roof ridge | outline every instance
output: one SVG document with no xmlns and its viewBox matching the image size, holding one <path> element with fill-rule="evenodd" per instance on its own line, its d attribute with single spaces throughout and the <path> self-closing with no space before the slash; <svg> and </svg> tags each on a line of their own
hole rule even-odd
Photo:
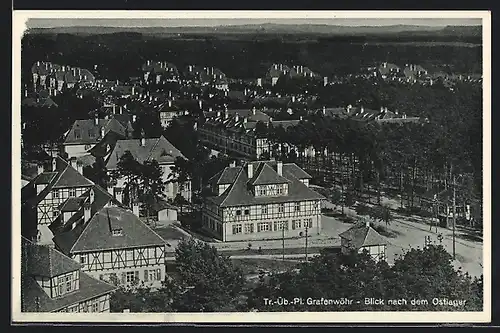
<svg viewBox="0 0 500 333">
<path fill-rule="evenodd" d="M 86 224 L 82 230 L 80 234 L 71 247 L 69 251 L 69 253 L 71 253 L 78 242 L 84 233 L 88 228 L 91 223 L 94 219 L 94 218 L 99 212 L 99 211 L 95 213 Z M 85 217 L 83 217 L 83 223 L 85 223 Z"/>
<path fill-rule="evenodd" d="M 152 155 L 153 155 L 153 151 L 155 150 L 159 143 L 161 137 L 157 137 L 159 138 L 156 138 L 156 141 L 150 151 L 148 156 L 145 161 L 149 161 Z"/>
<path fill-rule="evenodd" d="M 244 170 L 244 166 L 243 168 L 242 166 L 238 173 L 234 181 L 231 185 L 228 192 L 227 192 L 226 196 L 218 206 L 222 207 L 224 203 L 227 199 L 233 190 L 234 190 L 235 186 L 234 186 L 238 180 Z"/>
</svg>

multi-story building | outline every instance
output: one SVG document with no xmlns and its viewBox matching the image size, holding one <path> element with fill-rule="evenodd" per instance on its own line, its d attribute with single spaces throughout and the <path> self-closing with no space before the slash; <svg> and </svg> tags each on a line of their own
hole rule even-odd
<svg viewBox="0 0 500 333">
<path fill-rule="evenodd" d="M 80 120 L 76 120 L 73 124 L 71 128 L 67 133 L 61 148 L 61 152 L 67 154 L 67 158 L 78 157 L 91 154 L 90 150 L 109 135 L 123 139 L 130 137 L 133 133 L 133 129 L 131 121 L 128 118 L 117 115 L 109 118 L 101 119 L 97 118 L 93 119 Z"/>
<path fill-rule="evenodd" d="M 41 88 L 43 89 L 54 89 L 61 92 L 65 88 L 71 89 L 71 88 L 80 83 L 93 83 L 95 79 L 94 75 L 88 70 L 83 68 L 67 66 L 68 65 L 60 65 L 49 62 L 45 62 L 37 61 L 31 68 L 33 82 L 35 91 Z"/>
<path fill-rule="evenodd" d="M 375 261 L 386 260 L 387 256 L 386 253 L 387 243 L 386 239 L 370 226 L 369 222 L 357 224 L 339 235 L 341 239 L 341 252 L 344 254 L 348 254 L 353 251 L 359 253 L 366 251 Z"/>
<path fill-rule="evenodd" d="M 36 244 L 23 237 L 21 241 L 21 312 L 90 312 L 97 313 L 110 312 L 110 296 L 117 288 L 103 281 L 98 280 L 83 272 L 79 264 L 55 249 L 45 246 Z"/>
<path fill-rule="evenodd" d="M 65 230 L 57 234 L 54 238 L 56 248 L 82 265 L 82 271 L 96 278 L 120 285 L 133 285 L 137 283 L 153 287 L 159 287 L 165 278 L 165 241 L 137 217 L 139 213 L 138 205 L 134 205 L 133 212 L 118 206 L 104 207 L 93 215 L 89 204 L 84 204 L 82 209 L 69 218 L 67 224 L 70 230 Z"/>
<path fill-rule="evenodd" d="M 175 161 L 178 157 L 185 158 L 183 154 L 166 139 L 162 136 L 158 138 L 146 138 L 126 140 L 118 140 L 113 148 L 105 158 L 106 167 L 110 174 L 117 170 L 120 159 L 128 150 L 136 160 L 141 164 L 147 161 L 156 160 L 162 169 L 162 178 L 165 183 L 165 197 L 168 199 L 173 199 L 180 193 L 187 201 L 191 201 L 191 182 L 187 181 L 182 183 L 172 182 L 171 176 Z M 117 200 L 122 201 L 122 197 L 126 179 L 123 177 L 116 180 L 116 184 L 108 188 L 109 192 L 114 195 Z"/>
<path fill-rule="evenodd" d="M 279 161 L 260 161 L 258 162 L 248 162 L 241 166 L 232 165 L 224 169 L 210 180 L 214 195 L 205 199 L 202 215 L 203 227 L 216 238 L 225 241 L 295 237 L 303 234 L 307 228 L 309 235 L 321 233 L 321 201 L 325 198 L 308 187 L 311 176 L 293 163 L 285 164 Z"/>
<path fill-rule="evenodd" d="M 181 116 L 190 114 L 189 113 L 189 112 L 180 108 L 176 105 L 173 105 L 172 100 L 169 100 L 165 103 L 161 104 L 158 108 L 158 112 L 161 125 L 163 128 L 167 128 L 174 119 Z"/>
<path fill-rule="evenodd" d="M 52 222 L 60 215 L 59 207 L 70 198 L 77 198 L 89 190 L 95 184 L 82 175 L 77 165 L 71 165 L 59 156 L 51 160 L 50 166 L 45 166 L 41 163 L 38 167 L 38 175 L 22 188 L 21 194 L 22 198 L 22 232 L 25 237 L 32 240 L 35 239 L 38 243 L 45 244 L 51 244 L 53 235 L 49 227 Z M 75 160 L 71 161 L 76 164 Z"/>
<path fill-rule="evenodd" d="M 267 137 L 260 137 L 256 131 L 257 122 L 260 122 L 265 125 L 281 126 L 285 128 L 297 124 L 300 120 L 273 121 L 271 117 L 261 111 L 252 108 L 251 110 L 228 110 L 208 113 L 204 123 L 197 128 L 202 142 L 213 149 L 229 155 L 236 155 L 251 159 L 259 158 L 260 156 L 269 151 L 269 143 Z"/>
</svg>

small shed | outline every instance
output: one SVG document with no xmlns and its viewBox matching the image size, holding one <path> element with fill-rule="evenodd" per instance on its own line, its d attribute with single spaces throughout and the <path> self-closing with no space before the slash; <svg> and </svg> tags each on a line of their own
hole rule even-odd
<svg viewBox="0 0 500 333">
<path fill-rule="evenodd" d="M 370 226 L 369 221 L 356 225 L 339 235 L 341 239 L 341 251 L 343 254 L 347 254 L 353 251 L 360 253 L 366 250 L 372 257 L 375 261 L 386 260 L 386 253 L 387 243 L 386 239 Z"/>
<path fill-rule="evenodd" d="M 154 209 L 157 215 L 158 221 L 177 221 L 177 212 L 178 208 L 174 206 L 163 200 L 160 201 L 155 204 Z"/>
</svg>

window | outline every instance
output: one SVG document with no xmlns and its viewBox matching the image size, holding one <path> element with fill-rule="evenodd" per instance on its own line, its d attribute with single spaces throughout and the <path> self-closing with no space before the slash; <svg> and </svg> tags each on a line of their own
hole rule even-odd
<svg viewBox="0 0 500 333">
<path fill-rule="evenodd" d="M 261 186 L 259 192 L 260 196 L 266 196 L 267 194 L 267 189 L 263 186 Z"/>
<path fill-rule="evenodd" d="M 269 231 L 270 229 L 270 223 L 266 222 L 262 222 L 257 224 L 257 230 L 258 232 L 262 232 Z"/>
<path fill-rule="evenodd" d="M 53 210 L 52 215 L 53 213 L 53 217 L 57 217 L 59 215 L 59 211 L 56 209 L 57 210 Z"/>
<path fill-rule="evenodd" d="M 58 285 L 58 289 L 59 295 L 62 295 L 68 292 L 72 291 L 73 282 L 73 278 L 72 274 L 69 274 L 64 276 L 58 277 L 57 281 Z"/>
<path fill-rule="evenodd" d="M 91 147 L 92 146 L 88 144 L 84 146 L 85 151 L 86 150 L 89 150 Z"/>
<path fill-rule="evenodd" d="M 277 190 L 277 194 L 280 195 L 283 193 L 283 185 L 281 184 L 277 184 L 279 185 L 276 185 Z"/>
<path fill-rule="evenodd" d="M 305 222 L 305 227 L 310 228 L 312 228 L 312 218 L 308 218 L 310 219 L 306 219 Z"/>
<path fill-rule="evenodd" d="M 69 191 L 69 196 L 72 197 L 76 197 L 76 189 L 74 188 L 70 188 Z"/>
<path fill-rule="evenodd" d="M 94 131 L 91 129 L 88 130 L 88 135 L 90 138 L 94 137 Z"/>
<path fill-rule="evenodd" d="M 267 205 L 263 205 L 261 209 L 261 213 L 264 215 L 266 215 L 268 212 L 268 207 Z"/>
<path fill-rule="evenodd" d="M 59 190 L 52 190 L 52 198 L 59 198 Z"/>
<path fill-rule="evenodd" d="M 278 213 L 284 213 L 285 209 L 285 205 L 282 203 L 278 205 Z"/>
<path fill-rule="evenodd" d="M 134 271 L 128 271 L 130 272 L 126 272 L 126 281 L 127 283 L 131 283 L 131 282 L 135 281 L 136 272 Z"/>
<path fill-rule="evenodd" d="M 292 229 L 300 229 L 301 227 L 301 221 L 300 219 L 298 220 L 292 220 Z"/>
<path fill-rule="evenodd" d="M 161 270 L 159 269 L 156 269 L 152 270 L 146 270 L 145 273 L 145 281 L 160 281 L 161 279 Z"/>
<path fill-rule="evenodd" d="M 275 221 L 274 224 L 274 231 L 277 231 L 288 230 L 288 221 Z"/>
<path fill-rule="evenodd" d="M 122 236 L 123 234 L 123 230 L 121 229 L 113 229 L 112 231 L 112 235 L 115 236 Z"/>
<path fill-rule="evenodd" d="M 244 215 L 250 215 L 250 209 L 245 209 L 244 211 Z"/>
<path fill-rule="evenodd" d="M 296 202 L 294 207 L 294 211 L 297 212 L 301 211 L 300 210 L 300 202 Z"/>
<path fill-rule="evenodd" d="M 236 216 L 240 216 L 241 214 L 241 210 L 236 210 Z"/>
<path fill-rule="evenodd" d="M 248 234 L 253 233 L 254 231 L 254 224 L 252 223 L 246 223 L 245 226 L 245 233 Z"/>
<path fill-rule="evenodd" d="M 67 312 L 78 312 L 78 305 L 75 305 L 71 306 L 67 308 Z"/>
<path fill-rule="evenodd" d="M 89 312 L 99 312 L 99 301 L 98 299 L 96 300 L 91 301 L 91 311 Z"/>
<path fill-rule="evenodd" d="M 241 224 L 237 224 L 232 226 L 232 230 L 233 234 L 240 234 L 242 231 L 242 226 Z"/>
<path fill-rule="evenodd" d="M 81 133 L 80 129 L 75 129 L 74 133 L 75 135 L 75 139 L 80 139 L 81 137 Z"/>
<path fill-rule="evenodd" d="M 80 255 L 80 260 L 81 264 L 86 264 L 86 256 L 84 255 Z"/>
</svg>

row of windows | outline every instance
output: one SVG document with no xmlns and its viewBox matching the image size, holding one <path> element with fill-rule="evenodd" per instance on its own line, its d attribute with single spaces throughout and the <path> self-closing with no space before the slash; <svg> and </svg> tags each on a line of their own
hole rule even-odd
<svg viewBox="0 0 500 333">
<path fill-rule="evenodd" d="M 282 220 L 284 221 L 262 222 L 257 223 L 257 232 L 260 232 L 289 230 L 289 220 Z M 255 233 L 254 223 L 245 223 L 244 225 L 240 224 L 236 224 L 232 226 L 232 234 L 240 234 L 244 231 L 245 234 Z M 294 230 L 304 228 L 312 228 L 312 218 L 300 220 L 301 219 L 292 220 L 292 229 Z"/>
<path fill-rule="evenodd" d="M 272 204 L 255 206 L 249 208 L 239 208 L 234 211 L 236 220 L 244 219 L 243 220 L 253 218 L 270 218 L 283 216 L 285 214 L 290 214 L 295 216 L 298 215 L 310 215 L 319 213 L 319 204 L 316 202 L 307 202 L 303 203 L 299 202 L 293 202 L 289 203 Z M 234 217 L 231 212 L 226 210 L 228 214 L 224 218 L 230 220 Z"/>
</svg>

